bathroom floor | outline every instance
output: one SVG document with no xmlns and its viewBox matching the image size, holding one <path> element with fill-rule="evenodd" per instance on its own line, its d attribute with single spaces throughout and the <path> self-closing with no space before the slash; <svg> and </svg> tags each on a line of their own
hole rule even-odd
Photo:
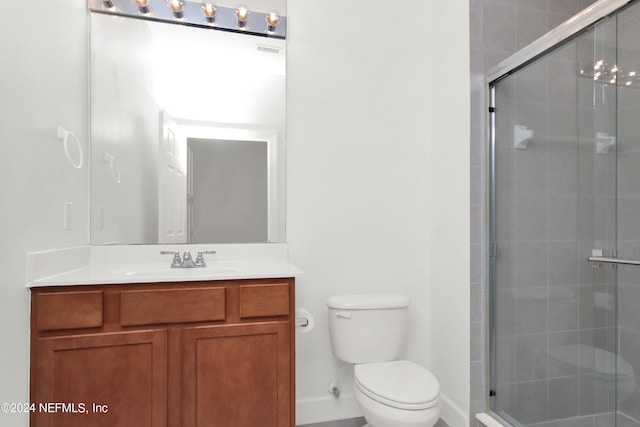
<svg viewBox="0 0 640 427">
<path fill-rule="evenodd" d="M 365 425 L 367 421 L 362 417 L 357 418 L 340 420 L 313 424 L 309 424 L 302 426 L 297 427 L 361 427 Z M 435 425 L 434 427 L 449 427 L 441 418 Z"/>
<path fill-rule="evenodd" d="M 365 425 L 366 421 L 364 417 L 360 417 L 358 418 L 346 419 L 320 423 L 309 424 L 302 426 L 297 427 L 361 427 Z"/>
</svg>

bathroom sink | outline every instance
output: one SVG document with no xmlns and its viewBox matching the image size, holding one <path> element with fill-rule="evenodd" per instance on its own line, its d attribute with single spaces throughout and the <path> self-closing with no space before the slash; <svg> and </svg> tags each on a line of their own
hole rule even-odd
<svg viewBox="0 0 640 427">
<path fill-rule="evenodd" d="M 165 264 L 148 264 L 136 266 L 116 268 L 111 269 L 110 273 L 116 276 L 124 277 L 137 278 L 153 277 L 184 276 L 190 277 L 197 276 L 210 276 L 227 275 L 237 273 L 241 270 L 239 265 L 231 265 L 228 263 L 221 265 L 217 263 L 209 263 L 206 267 L 192 268 L 172 268 Z"/>
</svg>

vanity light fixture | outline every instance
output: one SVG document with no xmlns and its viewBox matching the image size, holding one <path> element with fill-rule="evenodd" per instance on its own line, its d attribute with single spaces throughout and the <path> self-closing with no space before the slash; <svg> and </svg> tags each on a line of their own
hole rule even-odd
<svg viewBox="0 0 640 427">
<path fill-rule="evenodd" d="M 168 4 L 171 9 L 173 13 L 174 18 L 179 19 L 183 19 L 184 17 L 184 4 L 183 0 L 168 0 Z"/>
<path fill-rule="evenodd" d="M 150 14 L 150 10 L 148 6 L 149 0 L 134 0 L 134 1 L 138 7 L 139 13 L 143 15 L 147 15 Z"/>
<path fill-rule="evenodd" d="M 202 6 L 202 10 L 204 15 L 207 22 L 207 23 L 212 24 L 215 22 L 215 17 L 217 10 L 216 6 L 211 2 L 207 0 Z"/>
<path fill-rule="evenodd" d="M 272 9 L 268 12 L 250 10 L 245 4 L 234 7 L 227 7 L 218 4 L 220 0 L 86 0 L 91 12 L 183 25 L 204 28 L 211 30 L 220 30 L 256 36 L 280 39 L 286 39 L 287 17 Z M 235 0 L 242 3 L 244 0 Z"/>
<path fill-rule="evenodd" d="M 275 32 L 276 28 L 277 25 L 280 20 L 280 16 L 278 12 L 274 10 L 272 10 L 267 13 L 265 17 L 267 24 L 267 31 L 270 32 Z"/>
<path fill-rule="evenodd" d="M 238 23 L 237 24 L 241 29 L 245 29 L 251 13 L 247 7 L 243 5 L 240 5 L 235 11 L 235 15 L 237 19 Z"/>
</svg>

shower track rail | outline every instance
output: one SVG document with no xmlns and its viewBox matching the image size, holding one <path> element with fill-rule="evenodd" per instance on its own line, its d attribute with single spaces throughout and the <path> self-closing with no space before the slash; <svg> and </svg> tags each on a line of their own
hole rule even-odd
<svg viewBox="0 0 640 427">
<path fill-rule="evenodd" d="M 542 36 L 492 68 L 487 73 L 487 82 L 491 84 L 503 77 L 525 65 L 555 46 L 577 34 L 602 19 L 614 13 L 626 5 L 633 2 L 635 0 L 599 0 L 589 6 L 551 31 Z"/>
<path fill-rule="evenodd" d="M 631 260 L 608 257 L 596 256 L 592 256 L 587 259 L 591 262 L 607 264 L 620 265 L 631 265 L 640 266 L 640 260 Z"/>
</svg>

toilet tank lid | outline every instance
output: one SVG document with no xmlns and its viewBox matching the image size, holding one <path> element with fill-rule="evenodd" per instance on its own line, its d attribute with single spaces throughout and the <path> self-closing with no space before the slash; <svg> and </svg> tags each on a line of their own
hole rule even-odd
<svg viewBox="0 0 640 427">
<path fill-rule="evenodd" d="M 361 295 L 350 295 L 332 296 L 327 301 L 328 308 L 347 310 L 385 309 L 398 308 L 404 308 L 410 306 L 410 300 L 407 296 L 400 294 L 365 294 Z"/>
</svg>

